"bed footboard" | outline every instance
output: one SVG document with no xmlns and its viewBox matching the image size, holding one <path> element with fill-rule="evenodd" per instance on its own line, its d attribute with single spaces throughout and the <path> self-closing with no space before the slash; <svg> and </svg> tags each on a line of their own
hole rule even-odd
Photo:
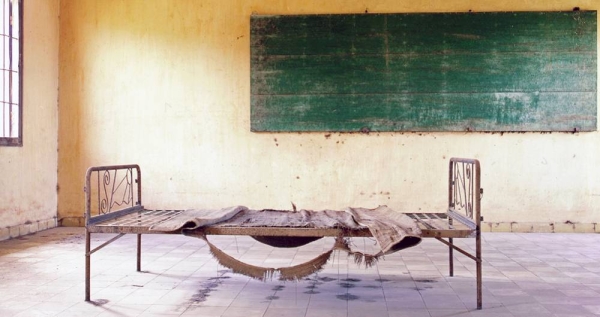
<svg viewBox="0 0 600 317">
<path fill-rule="evenodd" d="M 141 196 L 141 171 L 138 165 L 133 164 L 131 165 L 121 165 L 92 167 L 87 170 L 86 174 L 84 192 L 85 190 L 85 220 L 86 226 L 120 216 L 136 209 L 142 209 Z"/>
<path fill-rule="evenodd" d="M 449 171 L 448 208 L 447 212 L 450 218 L 459 220 L 469 226 L 474 230 L 480 226 L 481 219 L 480 202 L 483 191 L 480 184 L 481 174 L 479 161 L 472 159 L 452 158 L 450 161 Z"/>
<path fill-rule="evenodd" d="M 85 225 L 86 229 L 85 262 L 85 300 L 90 302 L 91 254 L 99 250 L 124 235 L 123 233 L 118 235 L 97 247 L 91 250 L 91 232 L 100 232 L 95 229 L 94 224 L 119 217 L 134 212 L 143 210 L 141 199 L 141 171 L 138 165 L 133 164 L 131 165 L 121 165 L 90 167 L 86 173 L 84 190 L 85 194 Z M 137 234 L 137 270 L 141 271 L 141 234 Z"/>
<path fill-rule="evenodd" d="M 481 223 L 482 219 L 480 202 L 484 191 L 481 187 L 481 174 L 479 161 L 474 159 L 452 158 L 449 164 L 448 203 L 447 215 L 449 224 L 452 225 L 453 221 L 457 221 L 465 225 L 471 229 L 470 237 L 475 238 L 475 253 L 474 255 L 454 245 L 453 238 L 448 238 L 448 241 L 440 238 L 437 239 L 449 246 L 449 275 L 454 276 L 454 258 L 453 251 L 456 250 L 475 261 L 476 265 L 477 301 L 477 309 L 482 309 L 482 264 L 481 241 Z"/>
</svg>

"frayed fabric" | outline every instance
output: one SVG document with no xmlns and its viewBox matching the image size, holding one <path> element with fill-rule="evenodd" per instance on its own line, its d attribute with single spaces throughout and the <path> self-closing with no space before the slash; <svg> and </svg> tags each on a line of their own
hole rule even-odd
<svg viewBox="0 0 600 317">
<path fill-rule="evenodd" d="M 376 264 L 383 253 L 373 254 L 367 254 L 352 250 L 349 244 L 349 240 L 341 236 L 337 237 L 331 249 L 306 262 L 293 266 L 277 268 L 262 267 L 243 262 L 229 255 L 210 242 L 205 234 L 198 230 L 184 230 L 183 235 L 199 238 L 203 240 L 208 244 L 211 255 L 216 259 L 219 264 L 232 270 L 232 272 L 242 274 L 261 281 L 271 280 L 277 276 L 277 279 L 284 281 L 292 281 L 302 279 L 322 270 L 330 259 L 334 251 L 338 250 L 347 252 L 349 257 L 353 257 L 354 261 L 358 266 L 364 264 L 367 269 Z"/>
</svg>

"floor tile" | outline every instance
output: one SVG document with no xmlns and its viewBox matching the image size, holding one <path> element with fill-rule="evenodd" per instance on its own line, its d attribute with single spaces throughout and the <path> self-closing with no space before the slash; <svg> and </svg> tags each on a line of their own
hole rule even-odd
<svg viewBox="0 0 600 317">
<path fill-rule="evenodd" d="M 142 272 L 135 271 L 135 235 L 127 235 L 92 255 L 91 302 L 84 302 L 84 273 L 83 252 L 84 236 L 82 228 L 55 228 L 17 239 L 0 242 L 0 316 L 267 316 L 417 316 L 486 316 L 490 317 L 537 316 L 600 316 L 600 247 L 597 234 L 539 234 L 483 233 L 483 310 L 476 310 L 474 261 L 455 253 L 453 278 L 448 276 L 447 247 L 432 239 L 425 239 L 420 245 L 388 256 L 369 269 L 357 266 L 343 254 L 336 252 L 321 272 L 299 280 L 285 282 L 277 280 L 258 281 L 232 272 L 214 261 L 203 241 L 175 235 L 148 235 L 143 237 Z M 288 263 L 301 263 L 330 249 L 334 239 L 322 239 L 303 247 L 287 249 L 279 252 L 248 237 L 210 237 L 213 242 L 231 255 L 260 265 L 279 266 Z M 98 246 L 115 235 L 94 233 L 92 245 Z M 466 250 L 473 250 L 473 239 L 455 239 L 456 245 Z M 373 248 L 371 240 L 359 238 L 353 243 L 366 249 Z"/>
</svg>

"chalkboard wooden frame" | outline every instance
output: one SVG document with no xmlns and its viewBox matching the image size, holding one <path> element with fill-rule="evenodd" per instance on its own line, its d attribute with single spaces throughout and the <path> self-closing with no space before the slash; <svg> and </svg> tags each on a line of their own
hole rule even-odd
<svg viewBox="0 0 600 317">
<path fill-rule="evenodd" d="M 322 131 L 338 132 L 369 131 L 596 131 L 597 120 L 597 11 L 570 11 L 566 12 L 514 12 L 304 15 L 253 15 L 250 20 L 251 32 L 251 130 L 279 132 Z"/>
</svg>

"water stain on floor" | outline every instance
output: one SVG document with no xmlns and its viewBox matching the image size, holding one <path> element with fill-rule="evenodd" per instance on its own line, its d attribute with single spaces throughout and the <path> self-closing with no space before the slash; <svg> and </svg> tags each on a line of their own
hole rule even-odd
<svg viewBox="0 0 600 317">
<path fill-rule="evenodd" d="M 351 294 L 347 293 L 347 294 L 336 295 L 336 298 L 341 300 L 348 301 L 352 301 L 357 300 L 361 297 Z"/>
<path fill-rule="evenodd" d="M 382 287 L 379 285 L 366 285 L 361 287 L 372 289 L 378 289 Z"/>
<path fill-rule="evenodd" d="M 342 281 L 347 282 L 360 282 L 361 280 L 362 279 L 350 278 L 345 278 L 347 279 L 342 279 Z"/>
<path fill-rule="evenodd" d="M 231 278 L 225 275 L 233 272 L 230 270 L 219 270 L 218 272 L 219 276 L 215 277 L 208 278 L 207 281 L 201 284 L 201 289 L 197 291 L 197 293 L 193 295 L 189 302 L 193 303 L 200 303 L 206 301 L 209 296 L 211 292 L 215 291 L 225 280 Z"/>
<path fill-rule="evenodd" d="M 431 283 L 435 283 L 438 281 L 431 279 L 415 279 L 417 280 L 413 280 L 417 283 L 417 286 L 413 288 L 418 291 L 420 291 L 430 289 L 434 288 L 432 287 L 434 286 L 424 285 L 419 285 L 419 283 L 427 284 Z"/>
<path fill-rule="evenodd" d="M 308 290 L 310 291 L 306 291 L 302 293 L 307 294 L 312 294 L 310 295 L 315 294 L 320 294 L 320 292 L 312 290 Z"/>
<path fill-rule="evenodd" d="M 354 284 L 350 283 L 339 283 L 340 287 L 349 289 L 350 288 L 354 288 L 355 286 Z"/>
<path fill-rule="evenodd" d="M 274 291 L 280 291 L 284 289 L 286 287 L 283 285 L 278 285 L 276 286 L 275 286 L 271 289 Z"/>
</svg>

